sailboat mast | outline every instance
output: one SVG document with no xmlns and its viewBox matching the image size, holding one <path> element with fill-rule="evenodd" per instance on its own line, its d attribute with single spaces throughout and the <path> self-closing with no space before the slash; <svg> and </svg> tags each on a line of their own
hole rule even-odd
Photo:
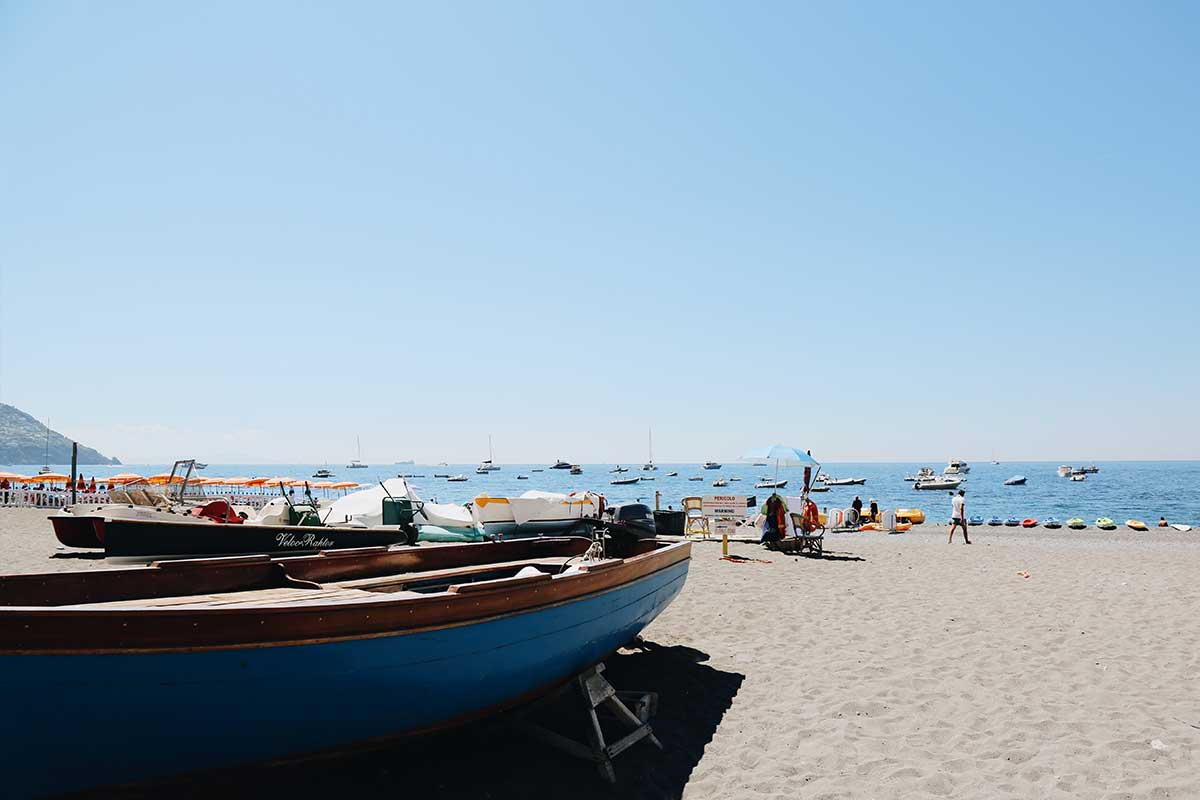
<svg viewBox="0 0 1200 800">
<path fill-rule="evenodd" d="M 49 419 L 47 419 L 46 424 L 45 450 L 44 459 L 44 465 L 48 467 L 48 447 L 50 431 L 49 426 Z"/>
</svg>

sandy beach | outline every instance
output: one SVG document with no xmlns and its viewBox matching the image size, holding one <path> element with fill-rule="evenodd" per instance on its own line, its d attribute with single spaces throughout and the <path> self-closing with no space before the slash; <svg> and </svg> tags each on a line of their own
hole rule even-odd
<svg viewBox="0 0 1200 800">
<path fill-rule="evenodd" d="M 171 782 L 174 793 L 250 796 L 269 790 L 307 798 L 345 792 L 373 798 L 420 792 L 442 797 L 593 797 L 782 798 L 1001 797 L 1200 798 L 1200 636 L 1199 535 L 1182 533 L 973 529 L 973 545 L 947 544 L 945 527 L 926 525 L 904 535 L 830 534 L 825 559 L 791 558 L 738 543 L 730 552 L 771 563 L 722 561 L 719 542 L 696 543 L 688 585 L 675 603 L 645 633 L 646 647 L 623 652 L 609 661 L 609 673 L 618 688 L 658 690 L 661 704 L 654 723 L 665 753 L 641 743 L 616 760 L 620 782 L 614 794 L 584 762 L 569 761 L 516 734 L 504 719 L 384 750 L 319 762 L 256 768 Z M 5 573 L 105 568 L 105 562 L 60 551 L 42 511 L 0 509 L 0 545 Z M 122 792 L 119 796 L 153 796 L 161 787 Z"/>
</svg>

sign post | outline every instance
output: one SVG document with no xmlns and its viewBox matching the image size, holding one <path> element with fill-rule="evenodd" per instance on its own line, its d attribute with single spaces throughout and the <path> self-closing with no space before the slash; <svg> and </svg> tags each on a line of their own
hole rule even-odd
<svg viewBox="0 0 1200 800">
<path fill-rule="evenodd" d="M 746 515 L 747 503 L 745 496 L 731 495 L 704 495 L 701 502 L 701 512 L 709 521 L 710 533 L 723 539 L 735 534 L 737 525 Z"/>
</svg>

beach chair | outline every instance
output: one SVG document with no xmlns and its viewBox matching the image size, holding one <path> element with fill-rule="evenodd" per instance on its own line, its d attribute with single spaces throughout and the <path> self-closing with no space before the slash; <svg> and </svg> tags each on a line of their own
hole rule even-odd
<svg viewBox="0 0 1200 800">
<path fill-rule="evenodd" d="M 145 490 L 139 488 L 130 490 L 128 494 L 132 503 L 138 506 L 154 506 L 153 502 L 147 494 Z"/>
<path fill-rule="evenodd" d="M 110 502 L 117 504 L 132 504 L 132 500 L 130 497 L 129 493 L 123 490 L 110 489 L 108 493 Z"/>
<path fill-rule="evenodd" d="M 803 519 L 801 514 L 792 512 L 790 515 L 794 533 L 768 545 L 770 549 L 788 554 L 799 555 L 809 554 L 819 556 L 823 554 L 823 538 L 826 530 L 824 526 L 818 526 L 815 530 L 806 531 L 803 526 Z"/>
<path fill-rule="evenodd" d="M 702 499 L 698 496 L 691 496 L 682 498 L 682 508 L 685 514 L 685 536 L 692 535 L 701 535 L 706 539 L 710 534 L 709 521 L 702 513 Z"/>
</svg>

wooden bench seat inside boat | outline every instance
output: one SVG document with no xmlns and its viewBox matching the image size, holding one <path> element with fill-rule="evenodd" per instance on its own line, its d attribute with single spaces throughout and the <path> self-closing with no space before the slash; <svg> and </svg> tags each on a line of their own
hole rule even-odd
<svg viewBox="0 0 1200 800">
<path fill-rule="evenodd" d="M 453 585 L 487 584 L 514 576 L 523 568 L 532 567 L 545 574 L 545 579 L 562 571 L 575 556 L 543 557 L 473 566 L 405 573 L 321 584 L 191 595 L 121 600 L 60 606 L 64 608 L 109 609 L 198 607 L 217 608 L 322 605 L 332 603 L 391 601 L 405 597 L 420 597 L 429 592 L 448 589 Z M 413 591 L 408 587 L 416 587 L 425 591 Z"/>
</svg>

